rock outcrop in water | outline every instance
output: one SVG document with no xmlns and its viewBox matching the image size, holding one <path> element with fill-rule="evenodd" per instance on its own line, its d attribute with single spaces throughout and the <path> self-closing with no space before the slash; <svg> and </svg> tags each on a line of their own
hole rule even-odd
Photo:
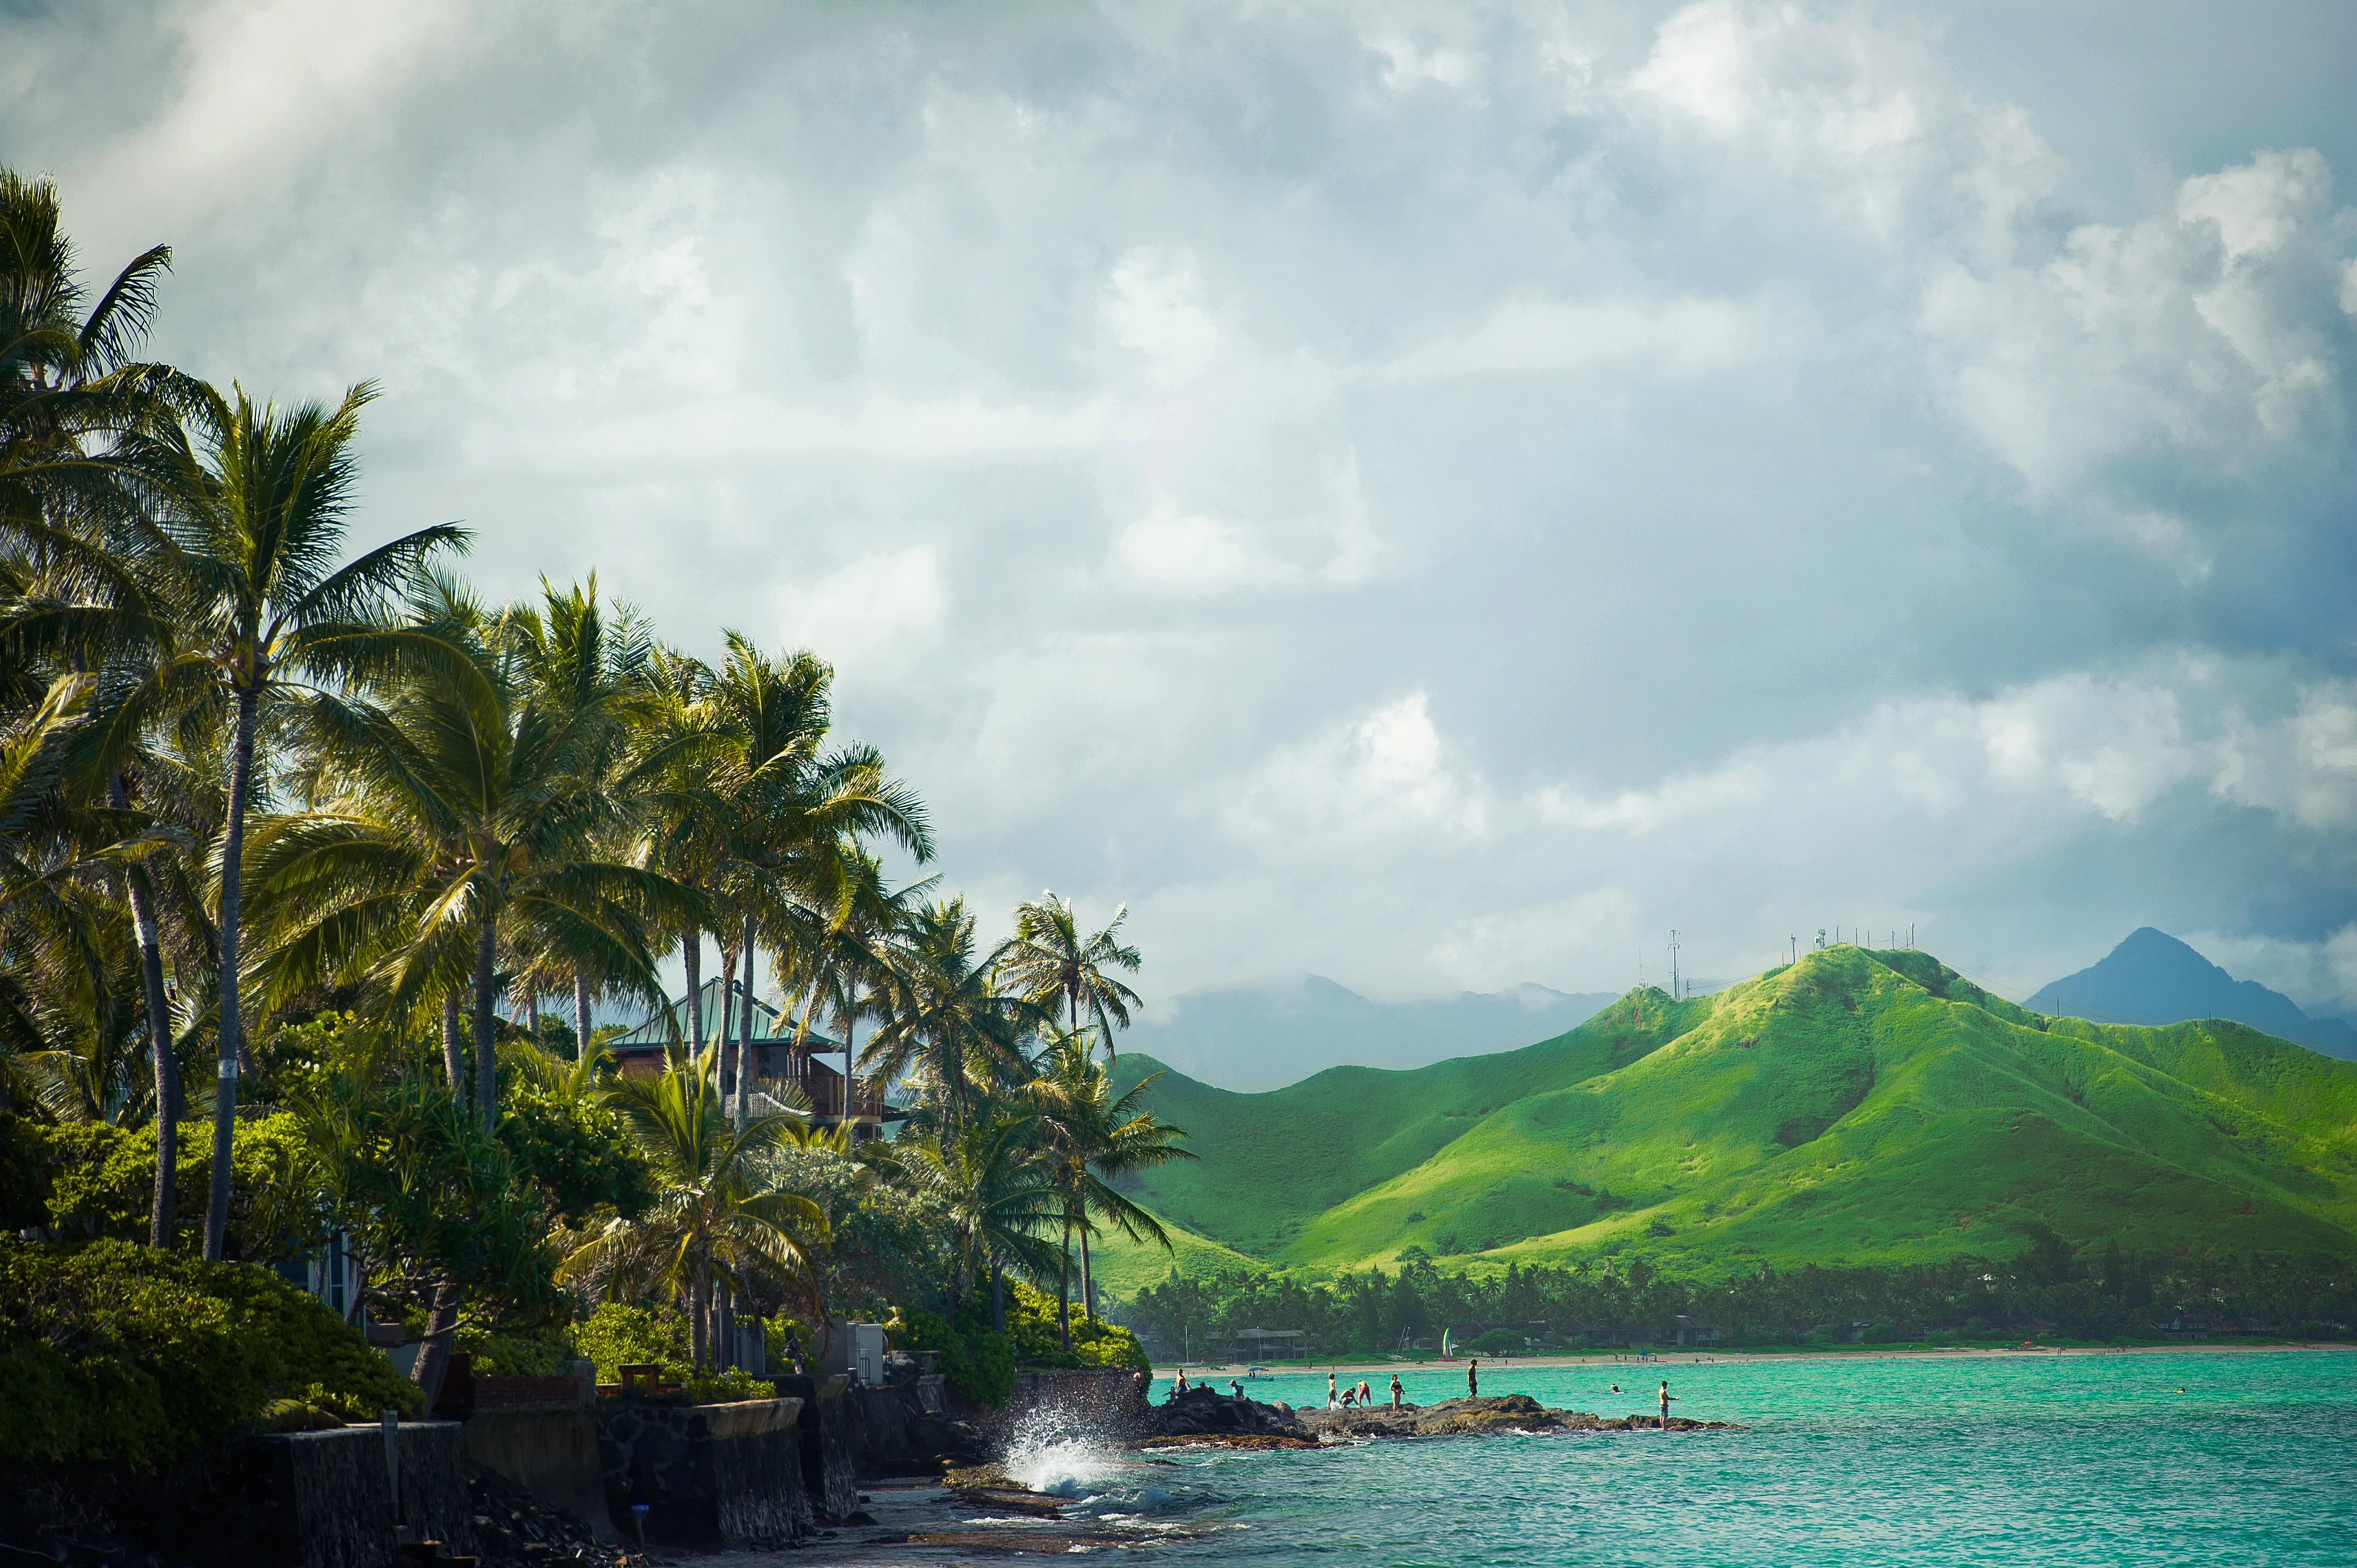
<svg viewBox="0 0 2357 1568">
<path fill-rule="evenodd" d="M 1318 1438 L 1291 1406 L 1221 1394 L 1208 1387 L 1196 1387 L 1146 1411 L 1134 1434 L 1139 1445 L 1150 1447 L 1204 1442 L 1254 1447 L 1314 1446 Z"/>
<path fill-rule="evenodd" d="M 1617 1431 L 1658 1429 L 1661 1423 L 1656 1417 L 1638 1415 L 1605 1419 L 1587 1412 L 1548 1409 L 1525 1393 L 1502 1396 L 1453 1399 L 1428 1405 L 1307 1412 L 1297 1419 L 1309 1434 L 1334 1438 L 1425 1437 L 1514 1431 Z M 1698 1421 L 1673 1416 L 1668 1424 L 1670 1432 L 1729 1429 L 1731 1423 Z"/>
</svg>

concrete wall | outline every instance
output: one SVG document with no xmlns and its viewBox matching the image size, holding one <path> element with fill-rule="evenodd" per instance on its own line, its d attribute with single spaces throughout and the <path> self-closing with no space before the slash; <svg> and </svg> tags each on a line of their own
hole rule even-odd
<svg viewBox="0 0 2357 1568">
<path fill-rule="evenodd" d="M 810 1529 L 813 1513 L 802 1485 L 799 1398 L 711 1405 L 691 1405 L 619 1399 L 606 1402 L 596 1414 L 601 1478 L 609 1514 L 627 1539 L 632 1539 L 628 1504 L 631 1466 L 640 1464 L 652 1480 L 654 1496 L 645 1531 L 649 1541 L 694 1546 L 780 1546 L 796 1543 Z"/>
<path fill-rule="evenodd" d="M 265 1568 L 388 1568 L 394 1561 L 397 1526 L 414 1538 L 442 1541 L 453 1554 L 471 1554 L 473 1539 L 462 1433 L 453 1423 L 424 1423 L 399 1426 L 399 1514 L 396 1519 L 382 1428 L 362 1426 L 255 1438 L 255 1475 L 262 1495 L 245 1500 L 242 1522 L 252 1530 L 245 1560 Z"/>
<path fill-rule="evenodd" d="M 602 1543 L 619 1540 L 608 1507 L 602 1474 L 597 1419 L 590 1409 L 576 1403 L 572 1408 L 480 1411 L 465 1424 L 466 1456 L 528 1491 L 541 1502 L 574 1516 Z"/>
<path fill-rule="evenodd" d="M 772 1379 L 780 1394 L 803 1400 L 798 1423 L 804 1489 L 816 1517 L 823 1522 L 841 1522 L 856 1510 L 861 1422 L 847 1393 L 852 1380 L 845 1373 L 828 1377 L 788 1376 Z"/>
</svg>

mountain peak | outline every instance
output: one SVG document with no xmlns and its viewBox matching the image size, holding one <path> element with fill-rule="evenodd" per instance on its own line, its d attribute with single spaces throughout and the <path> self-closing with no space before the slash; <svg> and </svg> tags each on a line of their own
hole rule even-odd
<svg viewBox="0 0 2357 1568">
<path fill-rule="evenodd" d="M 2137 928 L 2095 965 L 2048 984 L 2024 1004 L 2034 1011 L 2117 1024 L 2162 1025 L 2211 1017 L 2233 1020 L 2336 1057 L 2357 1059 L 2357 1032 L 2339 1018 L 2311 1018 L 2288 998 L 2253 981 L 2238 980 L 2180 940 L 2149 926 Z"/>
</svg>

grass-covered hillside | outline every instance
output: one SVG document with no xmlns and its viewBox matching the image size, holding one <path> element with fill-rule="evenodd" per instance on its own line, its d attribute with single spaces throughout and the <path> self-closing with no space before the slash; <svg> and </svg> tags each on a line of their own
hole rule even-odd
<svg viewBox="0 0 2357 1568">
<path fill-rule="evenodd" d="M 1269 1094 L 1232 1094 L 1168 1073 L 1147 1092 L 1157 1112 L 1188 1129 L 1200 1161 L 1166 1165 L 1134 1184 L 1140 1200 L 1208 1240 L 1273 1263 L 1325 1269 L 1395 1259 L 1411 1246 L 1439 1258 L 1547 1261 L 1635 1248 L 1659 1265 L 1709 1273 L 1768 1262 L 1922 1261 L 1960 1252 L 2007 1254 L 2044 1226 L 2072 1241 L 2112 1238 L 2133 1249 L 2213 1245 L 2233 1250 L 2357 1255 L 2357 1068 L 2229 1022 L 2134 1027 L 2037 1015 L 1979 990 L 1924 954 L 1835 946 L 1712 996 L 1678 1002 L 1641 989 L 1563 1036 L 1519 1051 L 1446 1062 L 1408 1073 L 1337 1069 Z M 1126 1073 L 1154 1071 L 1153 1063 L 1124 1058 Z"/>
</svg>

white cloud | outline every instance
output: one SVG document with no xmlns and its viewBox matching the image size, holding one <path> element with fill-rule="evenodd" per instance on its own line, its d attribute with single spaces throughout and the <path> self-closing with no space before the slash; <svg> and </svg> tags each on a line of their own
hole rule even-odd
<svg viewBox="0 0 2357 1568">
<path fill-rule="evenodd" d="M 838 660 L 845 727 L 880 744 L 931 802 L 951 882 L 999 900 L 1042 886 L 1134 906 L 1154 993 L 1309 969 L 1387 995 L 1527 978 L 1585 990 L 1626 982 L 1634 946 L 1677 924 L 1707 973 L 1766 961 L 1797 926 L 1920 923 L 1944 954 L 2033 989 L 2144 922 L 2315 946 L 2356 922 L 2357 721 L 2344 595 L 2357 485 L 2345 460 L 2357 222 L 2330 191 L 2341 104 L 2284 103 L 2278 80 L 2201 59 L 2204 114 L 2132 122 L 2108 100 L 2008 73 L 2006 102 L 1965 51 L 1892 7 L 1716 2 L 1667 12 L 1429 4 L 923 13 L 759 8 L 685 27 L 637 5 L 71 8 L 0 19 L 0 140 L 19 167 L 56 168 L 93 265 L 163 238 L 177 247 L 158 351 L 280 395 L 316 395 L 374 375 L 360 538 L 457 516 L 479 530 L 471 568 L 496 595 L 592 568 L 691 648 L 740 625 Z M 2028 10 L 1973 24 L 2018 59 L 2068 45 Z"/>
<path fill-rule="evenodd" d="M 1461 338 L 1427 344 L 1395 360 L 1384 373 L 1391 379 L 1414 380 L 1474 375 L 1564 371 L 1595 366 L 1626 366 L 1670 379 L 1704 375 L 1747 363 L 1765 354 L 1790 334 L 1773 309 L 1714 299 L 1558 301 L 1516 298 L 1501 305 L 1483 323 Z"/>
<path fill-rule="evenodd" d="M 937 552 L 931 545 L 916 545 L 890 553 L 860 557 L 810 583 L 789 585 L 784 591 L 779 637 L 788 645 L 812 648 L 848 667 L 862 668 L 878 663 L 902 668 L 938 658 L 939 640 L 952 604 Z"/>
<path fill-rule="evenodd" d="M 1198 595 L 1275 586 L 1299 575 L 1291 564 L 1264 553 L 1238 526 L 1213 518 L 1181 514 L 1168 500 L 1153 513 L 1125 527 L 1114 544 L 1118 566 L 1128 578 L 1150 591 L 1183 595 Z"/>
</svg>

